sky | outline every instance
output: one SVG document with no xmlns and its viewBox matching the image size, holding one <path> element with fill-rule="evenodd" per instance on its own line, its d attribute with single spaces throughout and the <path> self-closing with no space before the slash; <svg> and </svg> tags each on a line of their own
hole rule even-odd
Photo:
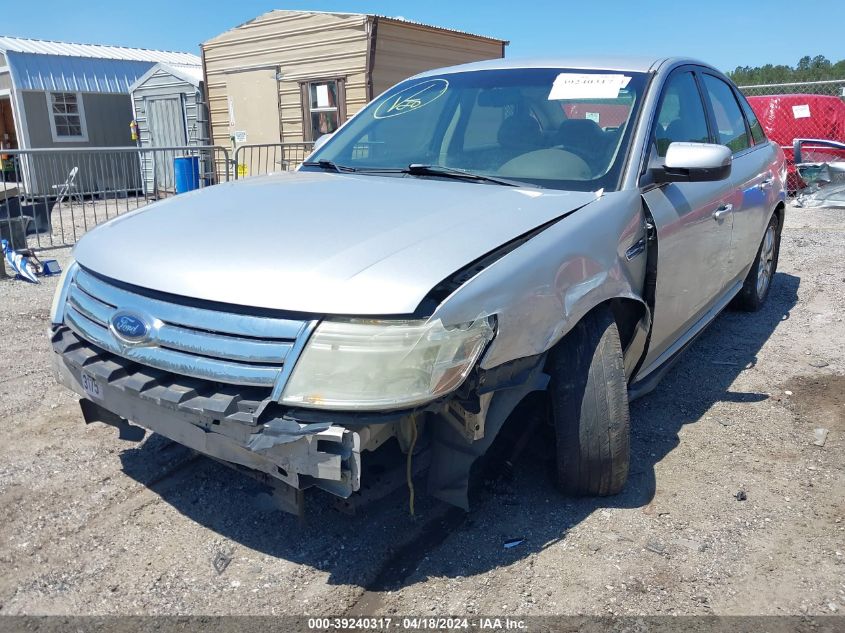
<svg viewBox="0 0 845 633">
<path fill-rule="evenodd" d="M 823 55 L 834 62 L 845 58 L 845 0 L 803 4 L 800 0 L 688 0 L 681 2 L 642 0 L 567 1 L 529 0 L 426 0 L 421 2 L 277 0 L 135 0 L 76 0 L 0 0 L 0 35 L 173 50 L 198 53 L 200 43 L 274 8 L 371 13 L 393 16 L 510 40 L 505 56 L 512 58 L 539 56 L 607 54 L 681 55 L 699 58 L 727 72 L 741 65 L 783 64 L 794 65 L 802 55 Z"/>
</svg>

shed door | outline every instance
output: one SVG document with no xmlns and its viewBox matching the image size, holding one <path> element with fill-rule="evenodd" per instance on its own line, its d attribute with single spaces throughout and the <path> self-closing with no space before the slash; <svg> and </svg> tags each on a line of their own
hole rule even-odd
<svg viewBox="0 0 845 633">
<path fill-rule="evenodd" d="M 237 137 L 237 145 L 248 144 L 277 143 L 281 142 L 278 85 L 275 68 L 264 68 L 250 71 L 232 72 L 227 75 L 227 91 L 230 121 L 230 132 Z"/>
<path fill-rule="evenodd" d="M 147 100 L 147 113 L 151 139 L 151 145 L 155 147 L 166 147 L 181 146 L 186 144 L 185 117 L 181 96 L 176 97 L 158 98 Z"/>
<path fill-rule="evenodd" d="M 160 148 L 182 146 L 186 145 L 185 115 L 181 96 L 172 97 L 147 99 L 146 108 L 150 137 L 150 146 Z M 175 152 L 154 152 L 155 172 L 155 189 L 168 191 L 174 189 L 173 159 L 181 153 Z"/>
</svg>

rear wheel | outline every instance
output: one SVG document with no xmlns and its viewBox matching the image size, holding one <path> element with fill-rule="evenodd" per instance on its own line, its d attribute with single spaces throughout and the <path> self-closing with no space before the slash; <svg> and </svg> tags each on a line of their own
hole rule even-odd
<svg viewBox="0 0 845 633">
<path fill-rule="evenodd" d="M 606 496 L 616 494 L 624 488 L 629 468 L 629 411 L 622 351 L 617 328 L 610 309 L 600 308 L 587 315 L 556 347 L 550 357 L 551 384 L 549 388 L 553 421 L 556 433 L 557 465 L 557 484 L 562 491 L 569 494 Z"/>
<path fill-rule="evenodd" d="M 773 278 L 777 268 L 780 243 L 780 225 L 779 216 L 775 212 L 770 220 L 758 249 L 756 257 L 744 282 L 743 286 L 734 303 L 736 307 L 748 311 L 755 311 L 760 309 L 768 296 Z"/>
</svg>

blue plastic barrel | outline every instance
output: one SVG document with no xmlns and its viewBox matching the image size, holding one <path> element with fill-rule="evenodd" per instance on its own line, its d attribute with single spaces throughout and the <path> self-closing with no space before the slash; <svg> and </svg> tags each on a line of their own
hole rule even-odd
<svg viewBox="0 0 845 633">
<path fill-rule="evenodd" d="M 199 157 L 194 156 L 192 157 L 178 157 L 174 159 L 175 190 L 177 194 L 194 190 L 199 188 Z"/>
</svg>

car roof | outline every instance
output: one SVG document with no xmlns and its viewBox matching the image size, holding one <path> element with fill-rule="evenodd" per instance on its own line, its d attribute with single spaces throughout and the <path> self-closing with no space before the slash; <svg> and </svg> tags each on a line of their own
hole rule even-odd
<svg viewBox="0 0 845 633">
<path fill-rule="evenodd" d="M 418 74 L 416 78 L 444 74 L 474 71 L 508 69 L 555 68 L 639 72 L 647 72 L 655 70 L 665 62 L 682 62 L 710 67 L 709 65 L 693 59 L 643 56 L 592 56 L 588 57 L 559 57 L 516 59 L 504 58 L 480 61 L 443 68 L 435 69 Z"/>
</svg>

